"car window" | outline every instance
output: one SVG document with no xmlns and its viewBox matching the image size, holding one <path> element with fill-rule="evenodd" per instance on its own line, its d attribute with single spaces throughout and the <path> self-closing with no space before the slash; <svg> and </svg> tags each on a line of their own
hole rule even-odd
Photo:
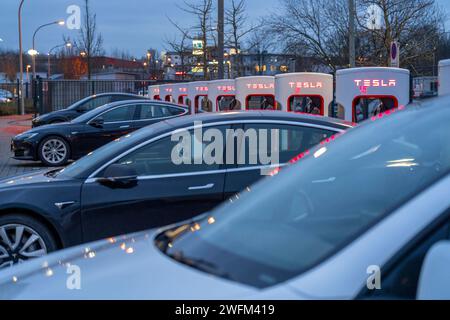
<svg viewBox="0 0 450 320">
<path fill-rule="evenodd" d="M 96 97 L 82 104 L 78 107 L 78 110 L 85 111 L 90 111 L 111 102 L 111 96 L 99 96 L 101 97 Z"/>
<path fill-rule="evenodd" d="M 108 111 L 100 115 L 98 118 L 102 118 L 104 121 L 104 123 L 121 122 L 128 121 L 132 121 L 134 117 L 135 107 L 134 105 L 127 105 L 129 106 L 124 106 L 116 108 L 110 111 Z"/>
<path fill-rule="evenodd" d="M 411 300 L 416 298 L 420 274 L 426 255 L 433 245 L 442 240 L 450 240 L 450 221 L 447 220 L 445 223 L 441 224 L 426 235 L 412 244 L 408 244 L 408 250 L 402 255 L 396 258 L 389 270 L 382 270 L 383 277 L 382 280 L 382 286 L 380 290 L 376 290 L 366 291 L 361 299 L 406 299 Z"/>
<path fill-rule="evenodd" d="M 311 148 L 336 133 L 334 131 L 309 127 L 292 125 L 266 124 L 248 124 L 243 127 L 246 135 L 239 137 L 237 156 L 245 160 L 244 164 L 238 164 L 239 167 L 245 167 L 255 165 L 260 166 L 259 148 L 249 147 L 255 137 L 259 146 L 264 138 L 269 148 L 268 156 L 271 157 L 273 151 L 272 148 L 278 146 L 280 163 L 286 163 L 304 151 Z M 272 143 L 272 136 L 278 136 L 278 142 Z M 257 163 L 251 159 L 258 159 Z"/>
<path fill-rule="evenodd" d="M 170 248 L 164 247 L 170 257 L 181 256 L 186 260 L 198 261 L 211 266 L 235 281 L 261 288 L 268 287 L 284 282 L 305 272 L 338 252 L 413 198 L 450 173 L 450 109 L 437 105 L 420 108 L 410 106 L 404 111 L 395 112 L 350 130 L 330 143 L 320 144 L 296 164 L 282 169 L 279 174 L 251 187 L 247 192 L 243 192 L 236 201 L 230 202 L 210 213 L 216 223 L 210 224 L 205 220 L 201 222 L 196 232 L 187 232 L 170 239 Z"/>
<path fill-rule="evenodd" d="M 172 174 L 191 173 L 217 170 L 221 167 L 221 163 L 207 164 L 202 157 L 207 144 L 200 140 L 195 136 L 194 131 L 189 131 L 188 134 L 190 141 L 190 148 L 186 149 L 182 148 L 178 140 L 172 142 L 172 136 L 166 137 L 142 147 L 118 160 L 117 163 L 131 166 L 138 174 L 138 176 L 152 176 Z M 226 131 L 230 126 L 217 126 L 216 129 L 220 130 L 221 134 L 225 137 Z M 177 164 L 174 158 L 181 159 L 186 155 L 189 159 L 185 163 Z"/>
<path fill-rule="evenodd" d="M 177 108 L 163 105 L 153 104 L 143 104 L 142 103 L 138 119 L 143 120 L 147 120 L 170 117 L 184 113 L 184 110 Z"/>
<path fill-rule="evenodd" d="M 111 102 L 115 102 L 119 101 L 130 100 L 135 99 L 135 97 L 130 96 L 126 95 L 115 95 L 111 96 Z M 139 98 L 137 97 L 136 97 L 137 100 Z"/>
</svg>

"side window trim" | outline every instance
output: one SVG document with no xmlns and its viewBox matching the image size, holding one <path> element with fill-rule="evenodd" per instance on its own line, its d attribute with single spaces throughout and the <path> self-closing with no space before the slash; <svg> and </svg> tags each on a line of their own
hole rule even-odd
<svg viewBox="0 0 450 320">
<path fill-rule="evenodd" d="M 163 105 L 155 103 L 154 104 L 146 102 L 144 103 L 140 103 L 136 104 L 136 108 L 134 122 L 140 122 L 156 120 L 160 120 L 160 121 L 169 119 L 186 115 L 189 111 L 183 108 L 181 108 L 177 106 L 166 106 L 169 108 L 179 109 L 179 110 L 184 112 L 178 115 L 165 116 L 156 118 L 144 119 L 140 119 L 140 115 L 142 110 L 143 105 L 163 106 L 165 105 Z"/>
<path fill-rule="evenodd" d="M 305 122 L 298 121 L 282 120 L 274 120 L 268 119 L 266 120 L 246 120 L 242 121 L 234 120 L 217 122 L 207 123 L 203 127 L 208 127 L 224 125 L 232 125 L 248 123 L 265 124 L 269 123 L 274 124 L 294 125 L 301 126 L 316 128 L 333 131 L 337 133 L 345 132 L 345 129 L 340 129 L 335 127 Z M 164 133 L 149 140 L 145 141 L 138 145 L 126 151 L 115 157 L 98 168 L 97 170 L 93 171 L 86 180 L 85 183 L 90 183 L 95 182 L 98 174 L 102 172 L 105 168 L 136 150 L 149 144 L 171 135 L 172 133 L 180 129 L 176 129 L 169 132 Z M 194 126 L 182 128 L 186 130 L 191 130 L 195 128 Z"/>
<path fill-rule="evenodd" d="M 238 152 L 237 147 L 239 146 L 235 146 L 235 164 L 233 168 L 229 168 L 227 172 L 236 172 L 257 170 L 266 169 L 274 169 L 280 167 L 287 166 L 288 162 L 281 163 L 277 165 L 270 164 L 266 165 L 259 165 L 239 166 L 237 163 Z M 298 122 L 297 124 L 289 123 L 284 123 L 281 125 L 288 127 L 288 126 L 292 127 L 303 128 L 305 132 L 303 133 L 309 138 L 313 133 L 310 129 L 317 129 L 329 131 L 333 134 L 337 134 L 343 131 L 336 128 L 326 127 L 317 127 L 311 124 L 306 123 L 302 122 Z M 241 129 L 243 129 L 249 125 L 253 124 L 257 125 L 272 124 L 265 121 L 260 121 L 262 122 L 242 123 Z"/>
<path fill-rule="evenodd" d="M 96 119 L 102 116 L 107 113 L 115 110 L 119 108 L 123 108 L 131 106 L 133 106 L 136 104 L 128 104 L 124 105 L 121 105 L 113 108 L 109 110 L 106 110 L 100 114 L 94 117 L 93 119 L 89 120 L 87 124 L 89 124 Z M 129 120 L 125 121 L 121 121 L 105 122 L 105 124 L 123 123 L 126 123 L 134 121 L 132 120 Z M 136 109 L 135 107 L 135 111 L 136 113 Z"/>
</svg>

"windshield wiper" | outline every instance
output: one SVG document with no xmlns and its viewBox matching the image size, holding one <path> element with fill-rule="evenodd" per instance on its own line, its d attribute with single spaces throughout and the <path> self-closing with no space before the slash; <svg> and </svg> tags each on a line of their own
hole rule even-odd
<svg viewBox="0 0 450 320">
<path fill-rule="evenodd" d="M 48 177 L 55 178 L 56 176 L 62 169 L 56 169 L 49 171 L 44 174 L 44 175 Z"/>
<path fill-rule="evenodd" d="M 166 254 L 171 258 L 181 263 L 203 272 L 214 275 L 218 277 L 227 279 L 232 281 L 232 276 L 228 273 L 222 270 L 215 264 L 206 260 L 194 258 L 186 257 L 180 252 L 176 254 Z"/>
</svg>

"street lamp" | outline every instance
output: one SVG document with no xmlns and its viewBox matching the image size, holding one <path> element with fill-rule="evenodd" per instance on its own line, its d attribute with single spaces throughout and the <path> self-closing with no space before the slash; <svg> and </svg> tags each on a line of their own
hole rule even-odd
<svg viewBox="0 0 450 320">
<path fill-rule="evenodd" d="M 70 48 L 72 47 L 72 43 L 69 42 L 61 45 L 58 45 L 50 49 L 48 53 L 48 67 L 47 78 L 50 78 L 51 74 L 51 54 L 53 50 L 63 47 Z"/>
<path fill-rule="evenodd" d="M 35 43 L 35 39 L 37 34 L 42 28 L 54 25 L 64 26 L 65 25 L 65 21 L 63 20 L 60 20 L 44 24 L 38 27 L 35 31 L 33 35 L 32 42 L 32 51 L 33 49 L 36 53 L 35 47 L 36 49 Z M 32 55 L 32 61 L 33 75 L 33 79 L 35 78 L 36 74 L 36 55 Z"/>
<path fill-rule="evenodd" d="M 31 66 L 32 65 L 27 65 L 26 67 L 27 79 L 28 83 L 30 83 L 29 70 L 30 72 Z"/>
</svg>

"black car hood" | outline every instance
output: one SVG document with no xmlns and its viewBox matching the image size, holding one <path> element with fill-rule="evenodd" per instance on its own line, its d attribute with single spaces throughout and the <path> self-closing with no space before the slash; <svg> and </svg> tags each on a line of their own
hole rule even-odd
<svg viewBox="0 0 450 320">
<path fill-rule="evenodd" d="M 71 128 L 75 129 L 80 127 L 83 124 L 68 122 L 65 122 L 61 123 L 49 124 L 47 125 L 34 128 L 26 132 L 39 133 L 50 133 L 55 132 L 55 133 L 63 131 L 66 132 L 71 130 Z"/>
<path fill-rule="evenodd" d="M 49 174 L 58 169 L 52 170 L 44 169 L 42 170 L 34 171 L 29 173 L 0 180 L 0 190 L 7 188 L 21 187 L 22 186 L 35 184 L 48 183 L 56 180 Z"/>
</svg>

